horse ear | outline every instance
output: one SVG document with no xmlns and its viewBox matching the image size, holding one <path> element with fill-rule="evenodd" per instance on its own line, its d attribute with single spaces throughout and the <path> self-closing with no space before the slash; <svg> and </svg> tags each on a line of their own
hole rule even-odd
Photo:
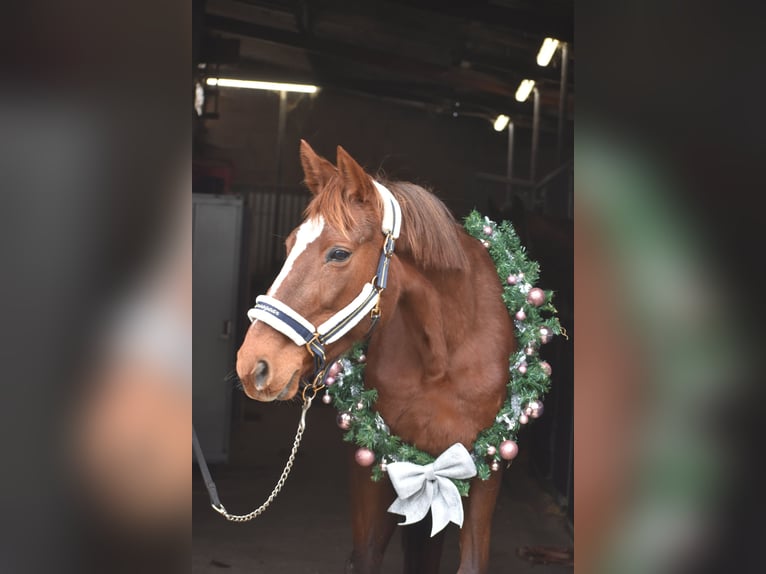
<svg viewBox="0 0 766 574">
<path fill-rule="evenodd" d="M 371 178 L 357 162 L 341 146 L 337 146 L 337 160 L 338 170 L 343 180 L 346 193 L 351 197 L 355 197 L 362 202 L 366 202 L 370 196 L 375 192 Z"/>
<path fill-rule="evenodd" d="M 330 179 L 336 172 L 336 168 L 327 160 L 318 155 L 305 140 L 301 139 L 300 150 L 301 161 L 304 173 L 304 180 L 311 193 L 315 195 L 321 191 L 326 186 Z"/>
</svg>

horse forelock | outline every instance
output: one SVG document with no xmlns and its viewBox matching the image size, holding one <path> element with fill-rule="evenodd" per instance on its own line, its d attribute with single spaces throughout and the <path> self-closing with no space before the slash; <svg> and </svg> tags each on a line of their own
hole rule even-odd
<svg viewBox="0 0 766 574">
<path fill-rule="evenodd" d="M 396 253 L 410 255 L 416 266 L 429 270 L 466 270 L 469 263 L 460 240 L 460 228 L 445 204 L 432 193 L 420 186 L 407 182 L 386 181 L 379 178 L 380 182 L 391 191 L 401 206 L 403 219 L 401 234 L 396 243 Z M 322 217 L 328 224 L 347 237 L 359 226 L 370 223 L 379 227 L 383 217 L 383 205 L 378 195 L 374 194 L 374 201 L 365 204 L 365 209 L 354 213 L 344 192 L 340 178 L 333 177 L 322 191 L 314 196 L 306 209 L 305 216 L 310 219 Z"/>
<path fill-rule="evenodd" d="M 321 217 L 325 220 L 328 226 L 333 228 L 342 235 L 348 238 L 352 235 L 352 231 L 365 224 L 375 224 L 382 219 L 382 204 L 378 197 L 372 206 L 367 205 L 367 209 L 359 210 L 355 214 L 346 196 L 341 178 L 336 175 L 329 180 L 322 190 L 313 197 L 306 209 L 304 215 L 306 219 L 315 219 Z"/>
</svg>

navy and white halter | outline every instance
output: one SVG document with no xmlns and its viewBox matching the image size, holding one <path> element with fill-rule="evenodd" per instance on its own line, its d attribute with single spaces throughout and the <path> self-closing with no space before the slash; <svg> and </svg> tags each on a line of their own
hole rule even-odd
<svg viewBox="0 0 766 574">
<path fill-rule="evenodd" d="M 297 345 L 306 347 L 315 360 L 315 377 L 322 377 L 326 361 L 325 346 L 333 343 L 340 339 L 358 324 L 369 313 L 374 322 L 378 320 L 380 296 L 386 287 L 390 260 L 394 251 L 395 240 L 399 237 L 402 223 L 401 207 L 393 195 L 385 186 L 373 180 L 374 185 L 383 203 L 383 215 L 381 229 L 385 239 L 376 274 L 370 282 L 366 283 L 355 299 L 320 325 L 316 327 L 308 320 L 286 304 L 271 296 L 263 295 L 257 297 L 255 306 L 248 311 L 247 315 L 251 322 L 258 320 L 264 322 L 290 339 Z"/>
</svg>

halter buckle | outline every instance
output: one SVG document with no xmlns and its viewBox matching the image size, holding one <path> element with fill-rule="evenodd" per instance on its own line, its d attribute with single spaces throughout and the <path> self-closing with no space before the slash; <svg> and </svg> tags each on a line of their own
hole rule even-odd
<svg viewBox="0 0 766 574">
<path fill-rule="evenodd" d="M 373 321 L 377 321 L 380 317 L 381 313 L 380 308 L 380 299 L 378 299 L 378 300 L 373 308 L 370 313 L 370 317 Z M 379 291 L 382 292 L 382 290 Z"/>
<path fill-rule="evenodd" d="M 390 232 L 386 236 L 384 243 L 383 250 L 386 258 L 390 258 L 393 256 L 395 244 L 395 240 Z"/>
<path fill-rule="evenodd" d="M 319 333 L 314 333 L 313 337 L 309 341 L 305 343 L 305 345 L 309 353 L 313 357 L 317 356 L 313 347 L 312 349 L 312 345 L 315 344 L 321 347 L 321 342 Z"/>
</svg>

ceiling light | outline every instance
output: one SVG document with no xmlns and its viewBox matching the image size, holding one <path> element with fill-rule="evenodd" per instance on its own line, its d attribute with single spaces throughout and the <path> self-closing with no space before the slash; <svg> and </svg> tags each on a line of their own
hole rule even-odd
<svg viewBox="0 0 766 574">
<path fill-rule="evenodd" d="M 535 85 L 535 80 L 524 79 L 520 84 L 515 94 L 515 99 L 520 102 L 526 101 Z"/>
<path fill-rule="evenodd" d="M 207 85 L 237 88 L 254 89 L 291 92 L 314 93 L 319 89 L 317 86 L 304 84 L 280 83 L 274 82 L 243 80 L 224 78 L 207 78 Z"/>
<path fill-rule="evenodd" d="M 559 40 L 548 37 L 544 39 L 537 56 L 537 64 L 544 67 L 549 64 L 559 44 Z"/>
<path fill-rule="evenodd" d="M 499 132 L 504 130 L 508 124 L 510 120 L 509 116 L 500 113 L 494 121 L 494 129 Z"/>
<path fill-rule="evenodd" d="M 205 104 L 205 94 L 203 86 L 199 82 L 195 82 L 195 89 L 194 108 L 198 116 L 202 116 L 204 112 Z"/>
</svg>

